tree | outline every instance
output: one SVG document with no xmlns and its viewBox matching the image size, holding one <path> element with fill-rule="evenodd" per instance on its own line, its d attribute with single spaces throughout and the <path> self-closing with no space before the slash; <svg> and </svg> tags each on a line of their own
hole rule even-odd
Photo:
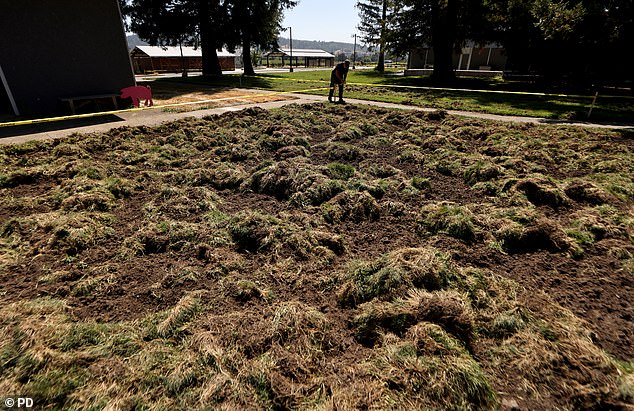
<svg viewBox="0 0 634 411">
<path fill-rule="evenodd" d="M 242 48 L 242 52 L 244 71 L 244 75 L 255 75 L 251 57 L 251 47 L 254 45 L 259 48 L 264 49 L 269 49 L 278 47 L 277 40 L 277 34 L 280 29 L 284 10 L 294 7 L 298 2 L 297 0 L 229 0 L 232 29 L 234 33 L 230 42 L 230 48 L 239 44 Z"/>
<path fill-rule="evenodd" d="M 388 44 L 395 53 L 400 54 L 425 45 L 431 45 L 434 55 L 434 67 L 432 77 L 437 83 L 444 83 L 451 82 L 455 77 L 453 66 L 453 54 L 454 50 L 461 48 L 467 40 L 478 41 L 483 37 L 483 2 L 472 0 L 400 0 L 400 8 L 393 21 L 393 25 L 388 37 Z"/>
<path fill-rule="evenodd" d="M 366 0 L 357 2 L 355 6 L 359 9 L 360 23 L 358 27 L 362 34 L 360 39 L 368 46 L 379 45 L 379 58 L 375 70 L 382 72 L 384 71 L 384 65 L 386 46 L 390 28 L 391 20 L 396 16 L 396 2 L 392 0 Z"/>
<path fill-rule="evenodd" d="M 201 46 L 203 65 L 203 75 L 218 76 L 222 73 L 217 51 L 221 49 L 226 41 L 228 11 L 226 2 L 218 0 L 120 0 L 122 12 L 130 19 L 129 28 L 145 41 L 152 45 L 172 46 L 181 44 Z"/>
<path fill-rule="evenodd" d="M 506 50 L 508 58 L 507 67 L 514 70 L 532 71 L 540 73 L 551 83 L 563 83 L 578 85 L 587 85 L 592 82 L 617 79 L 624 80 L 631 76 L 631 70 L 620 55 L 634 41 L 632 32 L 634 11 L 631 0 L 614 0 L 610 1 L 588 0 L 490 0 L 488 15 L 491 23 L 490 37 L 501 43 Z"/>
</svg>

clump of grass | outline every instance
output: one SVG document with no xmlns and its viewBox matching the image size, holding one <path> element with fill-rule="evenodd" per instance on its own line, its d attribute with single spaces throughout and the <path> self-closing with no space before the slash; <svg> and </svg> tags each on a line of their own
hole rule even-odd
<svg viewBox="0 0 634 411">
<path fill-rule="evenodd" d="M 114 177 L 110 177 L 105 180 L 105 187 L 116 199 L 120 199 L 129 197 L 135 192 L 135 188 L 132 182 L 126 179 L 122 178 Z"/>
<path fill-rule="evenodd" d="M 313 166 L 302 159 L 290 159 L 292 160 L 277 162 L 256 172 L 244 183 L 256 192 L 272 195 L 279 199 L 288 199 L 295 194 L 294 202 L 300 204 L 305 202 L 315 204 L 319 204 L 339 192 L 340 183 L 331 183 L 320 171 L 317 167 Z"/>
<path fill-rule="evenodd" d="M 60 157 L 83 158 L 89 158 L 90 156 L 88 152 L 83 148 L 75 144 L 71 141 L 63 142 L 57 145 L 50 153 L 55 157 Z"/>
<path fill-rule="evenodd" d="M 431 191 L 432 185 L 431 186 L 431 181 L 429 178 L 417 176 L 414 176 L 411 181 L 411 185 L 415 188 L 422 191 Z"/>
<path fill-rule="evenodd" d="M 65 198 L 61 203 L 61 208 L 70 211 L 110 211 L 115 205 L 115 197 L 109 192 L 105 192 L 98 190 L 94 190 L 86 192 L 78 193 Z"/>
<path fill-rule="evenodd" d="M 518 371 L 519 381 L 527 390 L 534 399 L 546 393 L 556 393 L 565 395 L 573 401 L 568 405 L 572 408 L 585 408 L 593 404 L 605 407 L 609 397 L 614 399 L 615 395 L 606 394 L 600 387 L 611 386 L 615 389 L 614 393 L 619 393 L 614 376 L 619 373 L 617 364 L 592 341 L 592 333 L 584 327 L 582 322 L 568 311 L 551 303 L 546 303 L 546 317 L 525 321 L 524 326 L 503 340 L 500 346 L 490 354 L 506 367 Z M 562 361 L 568 363 L 566 367 L 560 367 Z M 582 374 L 573 371 L 584 369 Z M 580 391 L 576 383 L 584 387 Z"/>
<path fill-rule="evenodd" d="M 419 147 L 411 144 L 406 144 L 399 147 L 400 151 L 397 157 L 397 161 L 400 163 L 406 163 L 425 164 L 426 159 L 424 154 L 420 152 Z"/>
<path fill-rule="evenodd" d="M 564 193 L 551 181 L 539 176 L 519 180 L 514 187 L 518 191 L 523 193 L 530 202 L 536 206 L 540 206 L 544 205 L 557 208 L 567 203 L 567 199 Z"/>
<path fill-rule="evenodd" d="M 98 167 L 87 167 L 78 171 L 77 176 L 80 177 L 86 177 L 93 180 L 100 180 L 104 178 L 106 174 L 104 170 L 103 170 Z"/>
<path fill-rule="evenodd" d="M 526 322 L 523 315 L 515 310 L 504 312 L 495 317 L 488 328 L 488 332 L 489 334 L 498 338 L 505 338 L 515 334 L 526 326 Z"/>
<path fill-rule="evenodd" d="M 338 141 L 349 141 L 353 140 L 358 139 L 364 136 L 364 131 L 359 127 L 355 126 L 351 126 L 346 128 L 341 132 L 336 135 L 335 140 Z"/>
<path fill-rule="evenodd" d="M 237 215 L 230 220 L 228 227 L 229 232 L 233 240 L 240 249 L 252 252 L 256 252 L 270 247 L 274 237 L 274 229 L 281 224 L 280 220 L 272 216 L 263 214 L 256 212 L 245 212 Z"/>
<path fill-rule="evenodd" d="M 368 169 L 369 174 L 375 177 L 380 178 L 388 178 L 396 175 L 400 173 L 400 170 L 390 165 L 371 165 Z"/>
<path fill-rule="evenodd" d="M 21 185 L 31 184 L 35 183 L 38 179 L 42 177 L 43 175 L 42 171 L 37 169 L 27 169 L 25 170 L 20 170 L 8 173 L 0 173 L 0 188 L 6 188 L 15 187 Z"/>
<path fill-rule="evenodd" d="M 440 203 L 434 203 L 424 206 L 421 210 L 421 214 L 418 220 L 418 233 L 425 234 L 429 233 L 434 234 L 443 233 L 462 240 L 466 242 L 472 242 L 476 240 L 477 231 L 473 214 L 466 208 L 451 203 L 444 202 Z"/>
<path fill-rule="evenodd" d="M 375 181 L 358 180 L 354 179 L 348 184 L 349 188 L 354 189 L 360 191 L 365 191 L 377 200 L 383 198 L 390 188 L 390 180 L 385 179 L 373 180 Z"/>
<path fill-rule="evenodd" d="M 206 185 L 208 184 L 218 189 L 231 189 L 239 187 L 244 181 L 246 179 L 247 175 L 243 168 L 239 165 L 231 163 L 222 162 L 215 164 L 210 168 L 196 170 L 195 176 L 192 182 L 195 185 Z"/>
<path fill-rule="evenodd" d="M 345 186 L 340 181 L 334 180 L 324 180 L 324 181 L 313 184 L 304 191 L 297 192 L 291 195 L 289 199 L 290 204 L 301 207 L 304 207 L 308 205 L 320 205 L 336 196 L 339 193 L 345 190 Z"/>
<path fill-rule="evenodd" d="M 163 218 L 163 216 L 168 216 L 174 220 L 190 220 L 193 218 L 198 219 L 203 213 L 207 213 L 216 209 L 216 205 L 220 200 L 218 195 L 212 189 L 205 187 L 192 187 L 187 185 L 182 188 L 170 184 L 162 186 L 159 194 L 151 201 L 145 205 L 144 209 L 147 219 L 156 221 Z"/>
<path fill-rule="evenodd" d="M 195 224 L 182 221 L 175 221 L 165 220 L 141 229 L 135 238 L 141 246 L 142 254 L 151 254 L 164 253 L 171 250 L 180 250 L 192 248 L 196 244 L 200 243 L 206 237 L 199 224 Z"/>
<path fill-rule="evenodd" d="M 580 203 L 587 203 L 597 205 L 616 202 L 616 199 L 606 192 L 591 182 L 580 180 L 574 180 L 569 182 L 564 191 L 567 196 L 573 200 Z"/>
<path fill-rule="evenodd" d="M 374 198 L 366 192 L 345 191 L 340 193 L 327 202 L 321 205 L 322 214 L 327 222 L 331 223 L 335 223 L 349 220 L 357 222 L 365 220 L 376 220 L 380 217 L 381 208 Z"/>
<path fill-rule="evenodd" d="M 348 164 L 339 163 L 335 162 L 336 163 L 331 163 L 327 165 L 330 177 L 334 179 L 347 180 L 351 178 L 355 173 L 355 168 Z"/>
<path fill-rule="evenodd" d="M 623 201 L 631 201 L 634 197 L 634 183 L 630 177 L 621 173 L 598 173 L 590 175 L 590 178 L 598 184 L 602 188 L 617 198 Z"/>
<path fill-rule="evenodd" d="M 463 160 L 464 154 L 448 148 L 439 148 L 434 152 L 433 159 L 429 161 L 429 163 L 425 164 L 426 167 L 432 169 L 445 176 L 460 176 L 461 172 L 463 169 Z"/>
<path fill-rule="evenodd" d="M 110 274 L 88 277 L 81 279 L 74 285 L 70 295 L 81 297 L 84 296 L 89 296 L 95 292 L 104 291 L 112 287 L 116 284 L 117 280 L 115 275 Z"/>
<path fill-rule="evenodd" d="M 273 340 L 281 344 L 286 345 L 290 343 L 297 344 L 295 351 L 308 353 L 319 354 L 335 345 L 335 341 L 329 340 L 332 336 L 328 333 L 332 326 L 326 315 L 313 307 L 298 301 L 287 301 L 279 304 L 276 308 L 270 321 Z"/>
<path fill-rule="evenodd" d="M 268 300 L 271 298 L 272 294 L 270 290 L 264 288 L 256 282 L 248 280 L 239 280 L 234 283 L 232 289 L 232 293 L 233 297 L 240 301 L 245 302 L 254 299 L 261 299 Z"/>
<path fill-rule="evenodd" d="M 64 215 L 60 215 L 56 213 L 51 213 L 40 215 L 35 217 L 34 223 L 45 231 L 53 234 L 48 243 L 52 249 L 56 249 L 62 252 L 70 255 L 74 255 L 84 250 L 94 246 L 112 237 L 114 230 L 108 225 L 113 221 L 108 221 L 107 217 L 103 219 L 77 213 L 71 213 Z"/>
<path fill-rule="evenodd" d="M 302 146 L 287 146 L 279 149 L 275 152 L 275 158 L 278 160 L 283 160 L 292 158 L 297 157 L 310 157 L 310 151 L 306 148 Z"/>
<path fill-rule="evenodd" d="M 360 306 L 361 313 L 354 318 L 355 336 L 362 344 L 369 346 L 376 344 L 382 334 L 386 332 L 390 332 L 400 336 L 404 335 L 413 325 L 423 322 L 430 322 L 441 326 L 459 340 L 462 347 L 469 347 L 472 341 L 474 324 L 474 315 L 465 299 L 466 297 L 454 291 L 442 291 L 430 292 L 412 289 L 407 300 L 399 300 L 389 303 L 369 302 Z"/>
<path fill-rule="evenodd" d="M 310 144 L 306 138 L 302 136 L 295 136 L 296 132 L 292 131 L 290 132 L 286 132 L 278 130 L 274 130 L 271 135 L 265 135 L 259 139 L 258 143 L 261 148 L 271 151 L 275 151 L 281 148 L 289 146 L 301 146 L 310 149 Z M 269 130 L 266 131 L 268 134 Z"/>
<path fill-rule="evenodd" d="M 491 162 L 482 160 L 478 160 L 473 164 L 465 169 L 463 176 L 465 183 L 466 183 L 472 186 L 479 182 L 485 182 L 496 179 L 500 176 L 502 172 L 501 167 Z"/>
<path fill-rule="evenodd" d="M 291 223 L 285 223 L 281 220 L 273 216 L 251 211 L 237 213 L 228 223 L 228 231 L 239 250 L 252 253 L 267 251 L 268 255 L 274 258 L 279 254 L 290 253 L 296 257 L 303 259 L 309 258 L 313 249 L 317 246 L 317 242 L 310 231 Z"/>
<path fill-rule="evenodd" d="M 391 299 L 400 295 L 410 288 L 421 288 L 429 290 L 437 290 L 445 288 L 458 279 L 447 256 L 432 248 L 407 248 L 394 251 L 373 262 L 358 262 L 348 267 L 341 277 L 343 284 L 338 291 L 337 295 L 339 303 L 344 306 L 354 306 L 377 297 L 384 299 Z"/>
<path fill-rule="evenodd" d="M 326 143 L 325 150 L 326 157 L 332 160 L 345 161 L 350 161 L 357 160 L 363 156 L 363 151 L 359 148 L 357 146 L 338 142 L 334 142 L 330 143 Z"/>
<path fill-rule="evenodd" d="M 162 338 L 167 338 L 175 334 L 185 325 L 193 319 L 196 314 L 201 310 L 201 298 L 206 292 L 201 290 L 190 292 L 180 299 L 180 300 L 169 312 L 166 318 L 157 326 L 156 331 L 157 335 Z"/>
<path fill-rule="evenodd" d="M 325 231 L 313 230 L 312 234 L 315 240 L 318 244 L 327 248 L 333 252 L 337 255 L 343 255 L 346 251 L 346 245 L 344 240 L 342 236 Z"/>
<path fill-rule="evenodd" d="M 492 410 L 498 407 L 498 399 L 488 376 L 473 357 L 461 349 L 458 341 L 436 324 L 422 323 L 412 328 L 411 336 L 391 342 L 380 349 L 371 366 L 375 374 L 386 380 L 387 389 L 386 396 L 399 405 L 405 401 L 417 409 L 432 409 L 441 402 L 444 407 L 455 409 L 475 409 Z M 442 352 L 432 356 L 425 354 L 431 346 L 441 347 Z M 452 347 L 448 349 L 443 346 Z"/>
<path fill-rule="evenodd" d="M 531 252 L 537 250 L 545 250 L 553 252 L 559 252 L 568 250 L 572 247 L 566 235 L 556 223 L 547 219 L 539 219 L 533 223 L 525 226 L 520 224 L 514 223 L 502 226 L 494 235 L 502 242 L 502 246 L 508 253 L 522 253 Z"/>
</svg>

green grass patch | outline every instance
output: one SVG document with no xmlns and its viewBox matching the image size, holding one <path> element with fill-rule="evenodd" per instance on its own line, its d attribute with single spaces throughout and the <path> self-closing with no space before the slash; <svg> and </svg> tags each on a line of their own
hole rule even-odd
<svg viewBox="0 0 634 411">
<path fill-rule="evenodd" d="M 498 80 L 466 79 L 459 79 L 453 88 L 462 90 L 439 89 L 433 86 L 428 78 L 395 76 L 396 72 L 388 70 L 384 73 L 378 73 L 372 70 L 351 70 L 348 76 L 345 97 L 445 109 L 481 112 L 504 115 L 515 115 L 568 120 L 586 120 L 594 95 L 580 95 L 565 96 L 550 94 L 524 94 L 504 93 L 512 90 L 515 84 Z M 260 74 L 254 77 L 238 75 L 226 75 L 218 79 L 209 79 L 201 77 L 191 77 L 184 80 L 191 84 L 201 84 L 228 87 L 243 87 L 279 91 L 294 91 L 329 87 L 330 70 L 318 71 L 298 71 L 290 73 Z M 634 99 L 629 97 L 611 96 L 599 96 L 590 119 L 597 121 L 630 121 L 634 112 Z M 307 93 L 327 96 L 328 90 L 315 90 Z M 410 86 L 423 88 L 408 88 Z"/>
</svg>

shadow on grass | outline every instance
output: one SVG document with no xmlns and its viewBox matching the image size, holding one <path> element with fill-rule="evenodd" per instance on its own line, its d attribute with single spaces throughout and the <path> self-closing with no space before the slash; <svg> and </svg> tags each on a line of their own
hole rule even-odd
<svg viewBox="0 0 634 411">
<path fill-rule="evenodd" d="M 612 99 L 604 98 L 598 100 L 589 119 L 588 112 L 592 101 L 592 97 L 566 97 L 543 95 L 502 94 L 498 93 L 437 90 L 409 90 L 400 88 L 362 86 L 349 90 L 348 95 L 352 98 L 366 99 L 450 110 L 457 110 L 488 113 L 500 115 L 540 117 L 555 121 L 574 121 L 625 125 L 629 125 L 632 121 L 634 110 L 634 100 L 619 98 Z"/>
<path fill-rule="evenodd" d="M 114 115 L 102 115 L 104 116 L 99 116 L 82 119 L 75 119 L 25 125 L 0 127 L 0 138 L 11 137 L 41 133 L 75 128 L 121 121 L 125 121 L 121 118 Z"/>
</svg>

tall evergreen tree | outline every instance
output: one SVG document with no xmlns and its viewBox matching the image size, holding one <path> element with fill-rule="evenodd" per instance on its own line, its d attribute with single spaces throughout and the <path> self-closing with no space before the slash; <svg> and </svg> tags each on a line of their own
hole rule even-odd
<svg viewBox="0 0 634 411">
<path fill-rule="evenodd" d="M 359 10 L 360 22 L 358 29 L 362 32 L 361 39 L 366 45 L 379 47 L 379 58 L 375 70 L 382 72 L 384 71 L 384 64 L 387 40 L 392 21 L 396 14 L 396 8 L 397 2 L 393 0 L 366 0 L 364 1 L 357 1 L 356 6 Z"/>
</svg>

